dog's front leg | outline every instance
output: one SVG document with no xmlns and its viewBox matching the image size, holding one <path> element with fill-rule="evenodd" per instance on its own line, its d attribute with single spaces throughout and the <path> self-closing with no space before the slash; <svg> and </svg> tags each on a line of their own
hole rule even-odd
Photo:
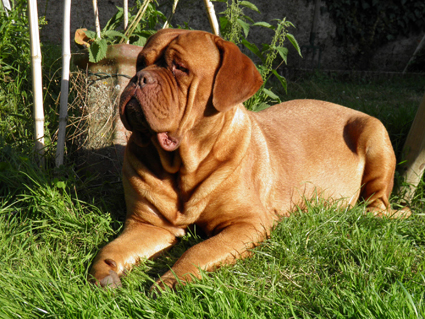
<svg viewBox="0 0 425 319">
<path fill-rule="evenodd" d="M 237 258 L 244 258 L 250 254 L 249 249 L 253 247 L 259 242 L 265 239 L 267 231 L 260 226 L 255 227 L 253 223 L 242 223 L 232 224 L 222 230 L 216 235 L 188 249 L 174 265 L 171 270 L 166 273 L 152 286 L 151 290 L 158 290 L 163 289 L 167 286 L 174 289 L 179 282 L 186 282 L 191 281 L 193 277 L 200 278 L 199 268 L 210 272 L 224 264 L 233 264 Z"/>
<path fill-rule="evenodd" d="M 154 257 L 163 251 L 168 249 L 177 242 L 176 237 L 168 231 L 162 228 L 128 219 L 126 222 L 124 230 L 120 236 L 105 246 L 101 250 L 97 255 L 90 270 L 90 280 L 102 286 L 116 287 L 121 286 L 120 277 L 141 259 Z"/>
</svg>

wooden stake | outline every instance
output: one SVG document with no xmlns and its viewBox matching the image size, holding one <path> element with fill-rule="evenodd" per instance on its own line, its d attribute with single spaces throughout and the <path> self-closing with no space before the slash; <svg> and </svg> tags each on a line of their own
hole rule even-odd
<svg viewBox="0 0 425 319">
<path fill-rule="evenodd" d="M 98 8 L 97 4 L 97 0 L 93 0 L 92 3 L 93 3 L 93 7 L 95 19 L 95 24 L 97 36 L 100 40 L 101 36 L 101 32 L 99 18 Z"/>
<path fill-rule="evenodd" d="M 123 3 L 124 19 L 124 31 L 127 31 L 128 25 L 128 0 L 124 0 Z M 129 40 L 127 40 L 127 43 L 129 43 Z"/>
<path fill-rule="evenodd" d="M 407 200 L 411 200 L 422 177 L 425 167 L 425 94 L 418 109 L 414 120 L 411 127 L 403 149 L 403 153 L 406 157 L 405 171 L 403 176 L 409 185 L 405 196 Z"/>
<path fill-rule="evenodd" d="M 70 47 L 70 22 L 71 4 L 71 0 L 65 0 L 64 3 L 63 29 L 62 48 L 62 68 L 61 91 L 60 103 L 59 120 L 59 125 L 57 146 L 56 157 L 56 166 L 58 167 L 63 164 L 64 157 L 65 137 L 67 120 L 68 106 L 69 79 L 71 54 Z"/>
<path fill-rule="evenodd" d="M 419 52 L 423 50 L 424 50 L 425 44 L 425 34 L 417 47 L 414 52 L 412 56 L 409 60 L 404 69 L 402 73 L 404 74 L 406 73 L 409 66 L 414 60 Z"/>
<path fill-rule="evenodd" d="M 125 32 L 126 37 L 129 38 L 137 26 L 144 14 L 151 0 L 144 0 L 143 4 L 142 5 L 139 9 L 135 17 Z M 124 38 L 122 38 L 119 43 L 123 43 L 124 42 Z"/>
<path fill-rule="evenodd" d="M 218 36 L 219 36 L 219 26 L 217 18 L 215 14 L 214 6 L 213 5 L 210 0 L 204 0 L 205 7 L 206 7 L 210 24 L 214 34 Z"/>
<path fill-rule="evenodd" d="M 3 7 L 7 17 L 8 15 L 9 17 L 8 11 L 12 10 L 11 9 L 11 6 L 9 0 L 2 0 Z"/>
<path fill-rule="evenodd" d="M 169 22 L 170 22 L 172 18 L 175 13 L 177 5 L 179 0 L 174 0 L 173 7 L 172 6 L 172 11 L 166 22 L 164 24 L 163 29 L 165 29 L 169 27 Z"/>
<path fill-rule="evenodd" d="M 29 18 L 30 27 L 31 45 L 32 67 L 32 80 L 34 100 L 35 140 L 35 148 L 39 157 L 39 162 L 42 167 L 44 167 L 44 115 L 43 98 L 42 75 L 42 70 L 41 65 L 42 59 L 40 46 L 37 4 L 36 0 L 28 0 Z"/>
</svg>

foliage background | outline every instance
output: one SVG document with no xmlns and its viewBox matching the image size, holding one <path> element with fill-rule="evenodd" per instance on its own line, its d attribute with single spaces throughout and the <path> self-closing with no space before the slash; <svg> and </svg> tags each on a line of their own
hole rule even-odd
<svg viewBox="0 0 425 319">
<path fill-rule="evenodd" d="M 335 43 L 337 34 L 343 25 L 345 16 L 349 25 L 353 25 L 349 10 L 355 7 L 359 7 L 359 14 L 367 14 L 358 20 L 365 24 L 358 26 L 367 32 L 370 26 L 367 19 L 375 22 L 377 17 L 376 8 L 395 11 L 391 7 L 398 6 L 404 3 L 403 10 L 396 12 L 397 17 L 404 12 L 410 12 L 416 15 L 414 8 L 419 5 L 419 15 L 423 4 L 421 0 L 395 1 L 347 0 L 332 3 L 335 7 L 331 13 L 325 0 L 320 1 L 321 12 L 317 26 L 314 45 L 317 50 L 321 49 L 320 66 L 325 69 L 351 69 L 358 66 L 354 65 L 352 60 L 347 60 L 347 55 L 352 56 L 357 52 L 355 48 L 351 52 L 351 45 L 357 46 L 357 38 L 352 40 L 346 50 L 342 43 Z M 277 0 L 252 0 L 261 13 L 252 13 L 252 18 L 256 21 L 265 21 L 269 22 L 275 19 L 281 19 L 285 17 L 297 27 L 292 32 L 304 51 L 302 60 L 294 50 L 289 51 L 290 68 L 316 68 L 319 61 L 319 51 L 314 55 L 309 46 L 314 14 L 314 0 L 289 0 L 285 1 Z M 373 45 L 373 55 L 369 65 L 369 70 L 382 71 L 402 71 L 406 65 L 424 34 L 424 30 L 420 28 L 404 26 L 389 20 L 385 27 L 400 32 L 385 44 Z M 171 23 L 175 26 L 189 25 L 195 29 L 211 30 L 203 3 L 197 0 L 180 0 L 176 12 Z M 38 0 L 40 17 L 44 15 L 49 27 L 41 29 L 41 34 L 44 41 L 59 44 L 61 37 L 60 30 L 62 25 L 63 7 L 60 2 L 45 0 Z M 71 39 L 77 28 L 85 27 L 94 31 L 94 24 L 91 4 L 84 0 L 72 0 Z M 102 28 L 116 11 L 116 6 L 122 6 L 121 0 L 109 0 L 102 3 L 100 14 L 100 21 Z M 259 46 L 263 43 L 269 43 L 274 33 L 270 30 L 258 28 L 250 36 L 250 41 Z M 158 9 L 168 16 L 173 0 L 158 0 L 159 5 Z M 227 8 L 224 3 L 214 2 L 216 13 L 222 12 Z M 332 17 L 338 10 L 342 10 L 339 22 Z M 371 10 L 365 10 L 361 9 L 363 3 L 370 3 Z M 129 0 L 130 6 L 135 4 L 137 0 Z M 415 23 L 422 23 L 418 17 Z M 419 70 L 419 66 L 412 70 Z"/>
</svg>

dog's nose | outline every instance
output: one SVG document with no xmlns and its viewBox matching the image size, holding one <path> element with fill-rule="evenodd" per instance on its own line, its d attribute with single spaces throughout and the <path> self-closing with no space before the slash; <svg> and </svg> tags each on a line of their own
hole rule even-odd
<svg viewBox="0 0 425 319">
<path fill-rule="evenodd" d="M 155 80 L 149 72 L 145 71 L 139 71 L 137 74 L 137 80 L 140 87 L 143 87 L 150 84 L 154 84 L 156 82 Z"/>
</svg>

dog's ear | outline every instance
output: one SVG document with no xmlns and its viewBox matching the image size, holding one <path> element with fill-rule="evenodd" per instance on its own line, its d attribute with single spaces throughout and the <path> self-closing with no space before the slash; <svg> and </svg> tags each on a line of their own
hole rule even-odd
<svg viewBox="0 0 425 319">
<path fill-rule="evenodd" d="M 244 54 L 240 50 L 235 44 L 217 37 L 215 42 L 220 52 L 221 58 L 221 64 L 219 67 L 215 80 L 213 91 L 213 104 L 216 109 L 223 112 L 236 105 L 245 101 L 257 92 L 256 91 L 262 86 L 263 81 L 261 76 L 253 62 Z"/>
</svg>

